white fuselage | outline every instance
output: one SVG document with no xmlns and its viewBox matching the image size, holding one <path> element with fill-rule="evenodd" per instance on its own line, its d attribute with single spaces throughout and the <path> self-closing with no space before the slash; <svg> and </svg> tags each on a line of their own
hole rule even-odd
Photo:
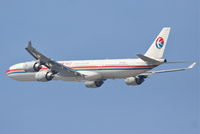
<svg viewBox="0 0 200 134">
<path fill-rule="evenodd" d="M 76 71 L 86 76 L 85 78 L 81 77 L 64 77 L 58 74 L 57 73 L 53 79 L 54 80 L 75 81 L 99 80 L 110 79 L 116 79 L 132 77 L 150 70 L 155 67 L 158 65 L 156 65 L 148 64 L 142 60 L 140 59 L 115 59 L 113 60 L 107 59 L 105 60 L 91 60 L 71 61 L 57 61 L 60 63 L 66 66 L 71 68 Z M 26 72 L 23 67 L 24 63 L 20 63 L 12 66 L 6 72 L 9 77 L 16 80 L 23 81 L 36 81 L 35 76 L 36 72 Z M 39 71 L 48 71 L 48 68 L 44 67 Z"/>
<path fill-rule="evenodd" d="M 24 81 L 36 81 L 45 82 L 53 80 L 73 81 L 77 81 L 84 82 L 85 86 L 89 88 L 95 88 L 99 87 L 103 84 L 106 79 L 124 79 L 125 83 L 133 86 L 142 84 L 146 78 L 153 74 L 160 73 L 169 72 L 180 71 L 193 68 L 196 63 L 192 64 L 186 68 L 180 68 L 167 70 L 153 71 L 149 71 L 157 66 L 167 62 L 167 60 L 162 58 L 163 56 L 167 41 L 170 30 L 170 27 L 164 27 L 155 39 L 152 44 L 146 52 L 145 54 L 137 54 L 138 58 L 136 59 L 113 59 L 97 60 L 93 60 L 59 61 L 57 62 L 47 57 L 35 49 L 32 45 L 31 41 L 28 42 L 28 46 L 25 48 L 37 61 L 33 61 L 16 64 L 10 67 L 6 72 L 9 77 L 15 80 Z"/>
</svg>

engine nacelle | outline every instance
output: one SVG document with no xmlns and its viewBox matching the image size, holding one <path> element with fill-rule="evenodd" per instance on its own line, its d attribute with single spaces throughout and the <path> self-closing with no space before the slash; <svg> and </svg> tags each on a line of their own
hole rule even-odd
<svg viewBox="0 0 200 134">
<path fill-rule="evenodd" d="M 127 78 L 124 80 L 127 85 L 139 85 L 143 83 L 144 82 L 144 78 L 136 76 L 137 77 L 131 77 Z"/>
<path fill-rule="evenodd" d="M 101 86 L 104 82 L 102 81 L 87 81 L 84 83 L 86 87 L 91 88 L 97 88 Z"/>
<path fill-rule="evenodd" d="M 39 71 L 42 67 L 42 66 L 39 62 L 35 61 L 30 61 L 32 62 L 27 62 L 23 64 L 23 68 L 25 71 L 26 72 L 35 72 Z"/>
<path fill-rule="evenodd" d="M 35 78 L 37 81 L 46 82 L 52 80 L 54 77 L 55 76 L 54 73 L 50 72 L 42 71 L 43 72 L 38 72 L 35 74 Z"/>
</svg>

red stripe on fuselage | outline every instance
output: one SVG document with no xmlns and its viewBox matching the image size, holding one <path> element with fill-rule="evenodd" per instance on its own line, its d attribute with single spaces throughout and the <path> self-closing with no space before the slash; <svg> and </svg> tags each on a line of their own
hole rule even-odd
<svg viewBox="0 0 200 134">
<path fill-rule="evenodd" d="M 82 69 L 82 68 L 86 69 L 91 68 L 89 69 L 102 68 L 135 68 L 133 67 L 137 68 L 138 66 L 138 68 L 143 67 L 155 67 L 158 65 L 129 65 L 125 66 L 84 66 L 74 67 L 70 67 L 68 68 L 77 69 Z M 9 70 L 8 70 L 4 73 L 8 73 L 18 71 L 24 71 L 24 69 L 11 69 Z M 47 68 L 42 68 L 42 70 L 45 70 L 49 68 Z"/>
<path fill-rule="evenodd" d="M 24 69 L 9 69 L 11 70 L 8 70 L 4 73 L 7 73 L 17 71 L 24 71 Z"/>
<path fill-rule="evenodd" d="M 133 66 L 129 65 L 131 66 L 88 66 L 74 67 L 69 67 L 73 69 L 87 68 L 118 68 L 127 67 L 125 68 L 129 67 L 131 68 L 132 67 L 155 67 L 155 65 L 145 65 L 147 66 L 143 65 L 137 65 Z"/>
</svg>

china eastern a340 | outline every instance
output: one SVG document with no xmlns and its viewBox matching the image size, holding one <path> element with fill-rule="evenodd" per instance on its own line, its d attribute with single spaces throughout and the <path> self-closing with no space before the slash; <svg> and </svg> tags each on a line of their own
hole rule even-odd
<svg viewBox="0 0 200 134">
<path fill-rule="evenodd" d="M 189 66 L 185 68 L 180 68 L 167 70 L 155 71 L 150 71 L 154 68 L 164 63 L 168 63 L 165 58 L 163 60 L 163 55 L 166 45 L 170 29 L 169 27 L 164 27 L 155 39 L 152 44 L 144 55 L 140 54 L 137 54 L 138 58 L 134 59 L 117 59 L 95 60 L 87 60 L 65 61 L 55 61 L 47 57 L 32 47 L 31 42 L 29 42 L 26 50 L 37 60 L 21 63 L 19 63 L 12 66 L 5 72 L 9 77 L 15 80 L 22 81 L 36 81 L 45 82 L 53 80 L 73 81 L 84 82 L 85 86 L 89 88 L 96 88 L 102 86 L 105 80 L 110 79 L 123 79 L 127 85 L 139 85 L 143 83 L 146 78 L 153 74 L 160 73 L 178 71 L 189 69 L 194 67 L 195 63 L 193 63 Z"/>
</svg>

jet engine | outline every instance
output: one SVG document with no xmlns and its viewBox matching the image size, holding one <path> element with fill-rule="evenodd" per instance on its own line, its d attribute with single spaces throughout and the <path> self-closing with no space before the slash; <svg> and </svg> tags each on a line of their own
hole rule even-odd
<svg viewBox="0 0 200 134">
<path fill-rule="evenodd" d="M 86 87 L 91 88 L 97 88 L 101 86 L 104 82 L 102 81 L 87 81 L 84 83 Z"/>
<path fill-rule="evenodd" d="M 39 71 L 42 67 L 42 66 L 39 62 L 35 61 L 30 61 L 32 62 L 27 62 L 23 64 L 23 69 L 27 72 L 35 72 Z"/>
<path fill-rule="evenodd" d="M 132 86 L 136 85 L 139 85 L 143 83 L 144 81 L 144 77 L 137 76 L 135 77 L 131 77 L 127 78 L 124 80 L 127 85 L 134 85 Z"/>
<path fill-rule="evenodd" d="M 52 80 L 54 78 L 55 74 L 51 72 L 41 71 L 43 72 L 38 72 L 35 74 L 35 78 L 37 81 L 46 82 Z"/>
</svg>

